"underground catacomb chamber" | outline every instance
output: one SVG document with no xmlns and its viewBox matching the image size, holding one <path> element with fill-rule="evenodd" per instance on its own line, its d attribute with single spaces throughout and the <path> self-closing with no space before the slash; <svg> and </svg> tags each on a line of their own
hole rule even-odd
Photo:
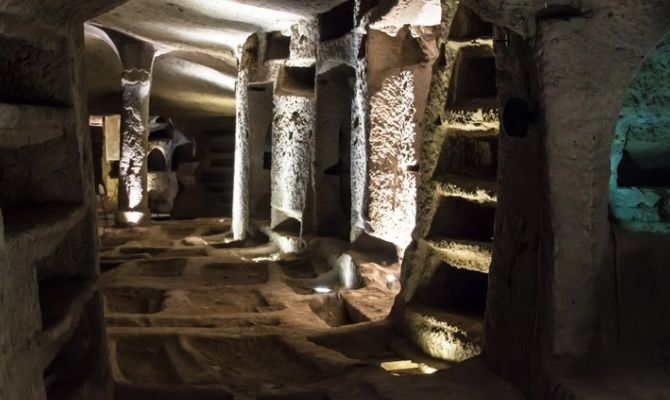
<svg viewBox="0 0 670 400">
<path fill-rule="evenodd" d="M 381 399 L 467 395 L 475 399 L 489 399 L 604 398 L 662 388 L 637 369 L 651 358 L 667 364 L 668 343 L 663 245 L 670 229 L 669 65 L 667 8 L 656 2 L 597 1 L 540 7 L 529 1 L 328 0 L 312 1 L 153 1 L 54 0 L 49 2 L 5 1 L 0 6 L 0 330 L 0 399 L 190 400 L 219 399 Z M 615 395 L 603 395 L 591 376 L 621 359 L 644 385 L 644 391 L 615 386 Z M 404 369 L 408 376 L 396 379 L 386 372 Z M 628 340 L 644 333 L 651 340 Z"/>
</svg>

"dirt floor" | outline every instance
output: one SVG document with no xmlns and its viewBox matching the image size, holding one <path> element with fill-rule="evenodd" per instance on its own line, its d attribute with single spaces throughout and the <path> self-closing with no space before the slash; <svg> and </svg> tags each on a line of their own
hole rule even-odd
<svg viewBox="0 0 670 400">
<path fill-rule="evenodd" d="M 350 256 L 340 256 L 347 244 L 322 239 L 312 242 L 308 255 L 281 254 L 275 246 L 265 241 L 232 242 L 229 220 L 208 219 L 189 221 L 163 221 L 146 228 L 122 229 L 105 228 L 101 230 L 101 258 L 103 290 L 110 355 L 116 385 L 115 400 L 156 399 L 313 399 L 317 400 L 396 399 L 518 399 L 517 393 L 475 360 L 453 366 L 427 358 L 391 332 L 385 319 L 398 291 L 399 266 L 382 255 L 347 251 Z M 343 289 L 340 283 L 354 265 L 353 289 Z M 332 269 L 333 261 L 342 265 L 339 271 Z"/>
</svg>

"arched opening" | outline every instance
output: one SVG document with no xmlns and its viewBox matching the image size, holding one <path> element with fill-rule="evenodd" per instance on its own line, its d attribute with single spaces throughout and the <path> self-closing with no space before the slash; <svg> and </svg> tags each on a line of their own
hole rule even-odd
<svg viewBox="0 0 670 400">
<path fill-rule="evenodd" d="M 154 148 L 149 154 L 147 160 L 147 166 L 149 172 L 164 172 L 168 171 L 167 162 L 166 158 L 162 150 L 158 148 Z"/>
<path fill-rule="evenodd" d="M 171 170 L 174 172 L 178 171 L 180 165 L 193 161 L 195 156 L 194 147 L 193 143 L 188 143 L 177 146 L 174 150 L 172 155 L 171 166 Z"/>
<path fill-rule="evenodd" d="M 172 139 L 172 134 L 173 126 L 172 122 L 169 118 L 162 116 L 156 116 L 151 118 L 150 123 L 149 142 L 167 141 Z"/>
<path fill-rule="evenodd" d="M 616 284 L 616 302 L 618 325 L 617 335 L 621 351 L 628 355 L 635 353 L 637 357 L 654 358 L 663 352 L 658 351 L 665 346 L 670 335 L 670 322 L 667 317 L 670 296 L 667 289 L 670 284 L 670 273 L 667 267 L 667 261 L 670 256 L 670 107 L 670 35 L 666 35 L 664 39 L 649 53 L 629 85 L 615 129 L 611 155 L 611 173 L 609 187 L 614 249 L 614 264 L 613 273 Z"/>
<path fill-rule="evenodd" d="M 670 232 L 670 208 L 667 203 L 670 198 L 670 110 L 668 106 L 670 102 L 670 37 L 666 37 L 648 56 L 629 86 L 615 131 L 615 136 L 612 148 L 610 188 L 610 206 L 613 217 L 620 223 L 634 230 L 649 231 Z"/>
</svg>

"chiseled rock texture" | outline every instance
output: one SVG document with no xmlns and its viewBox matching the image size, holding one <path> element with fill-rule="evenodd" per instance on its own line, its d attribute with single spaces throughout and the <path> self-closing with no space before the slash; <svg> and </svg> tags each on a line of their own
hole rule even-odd
<svg viewBox="0 0 670 400">
<path fill-rule="evenodd" d="M 612 225 L 608 218 L 610 159 L 615 129 L 628 86 L 647 54 L 670 29 L 670 4 L 664 1 L 651 1 L 640 4 L 594 0 L 590 1 L 557 3 L 542 1 L 497 1 L 469 0 L 464 2 L 500 28 L 495 35 L 506 42 L 496 42 L 502 110 L 510 96 L 528 101 L 533 114 L 525 138 L 502 136 L 500 146 L 499 203 L 496 226 L 496 238 L 489 290 L 486 355 L 489 365 L 517 384 L 532 398 L 546 398 L 554 386 L 600 359 L 622 352 L 618 345 L 617 294 L 614 284 L 618 266 L 614 261 L 615 249 L 611 240 Z M 638 289 L 643 292 L 655 289 L 641 285 Z"/>
<path fill-rule="evenodd" d="M 0 120 L 0 169 L 2 177 L 2 194 L 0 198 L 0 211 L 3 215 L 0 239 L 0 352 L 0 399 L 44 399 L 52 396 L 90 398 L 110 398 L 109 375 L 97 282 L 98 270 L 91 151 L 83 71 L 83 21 L 108 6 L 95 2 L 55 2 L 51 3 L 6 1 L 0 4 L 0 64 L 3 71 L 0 78 L 0 103 L 3 103 Z"/>
</svg>

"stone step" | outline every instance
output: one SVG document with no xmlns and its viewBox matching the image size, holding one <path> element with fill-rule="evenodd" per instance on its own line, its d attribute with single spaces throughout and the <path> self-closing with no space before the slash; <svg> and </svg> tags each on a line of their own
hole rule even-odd
<svg viewBox="0 0 670 400">
<path fill-rule="evenodd" d="M 483 108 L 475 108 L 467 109 L 463 108 L 455 109 L 450 109 L 445 112 L 445 119 L 444 124 L 446 127 L 456 129 L 460 131 L 486 131 L 499 130 L 500 125 L 497 101 L 495 106 L 491 103 L 471 103 L 468 105 L 472 107 L 478 104 Z"/>
<path fill-rule="evenodd" d="M 474 98 L 465 98 L 459 100 L 448 108 L 448 112 L 468 111 L 472 112 L 482 110 L 488 112 L 494 112 L 497 117 L 499 106 L 499 101 L 497 97 L 478 97 Z"/>
<path fill-rule="evenodd" d="M 477 38 L 473 39 L 459 40 L 449 40 L 446 45 L 451 49 L 455 51 L 460 51 L 464 49 L 485 52 L 490 53 L 491 56 L 494 56 L 493 51 L 493 38 Z"/>
<path fill-rule="evenodd" d="M 483 323 L 483 318 L 473 317 L 436 309 L 431 307 L 420 305 L 414 305 L 407 308 L 404 316 L 410 332 L 412 341 L 430 356 L 447 361 L 460 362 L 479 355 L 482 350 L 484 334 Z"/>
<path fill-rule="evenodd" d="M 421 239 L 419 245 L 425 247 L 442 261 L 456 268 L 469 270 L 488 274 L 491 263 L 492 255 L 492 242 L 482 242 L 440 237 Z"/>
<path fill-rule="evenodd" d="M 497 204 L 497 182 L 496 177 L 477 177 L 455 174 L 442 174 L 433 180 L 434 190 L 438 195 L 448 197 L 457 197 L 483 204 Z"/>
<path fill-rule="evenodd" d="M 453 127 L 449 126 L 446 130 L 446 135 L 449 137 L 461 137 L 470 138 L 474 140 L 491 140 L 498 139 L 500 131 L 499 126 L 497 126 L 490 128 L 486 128 L 480 129 L 475 127 L 474 129 L 461 129 L 458 127 Z"/>
</svg>

